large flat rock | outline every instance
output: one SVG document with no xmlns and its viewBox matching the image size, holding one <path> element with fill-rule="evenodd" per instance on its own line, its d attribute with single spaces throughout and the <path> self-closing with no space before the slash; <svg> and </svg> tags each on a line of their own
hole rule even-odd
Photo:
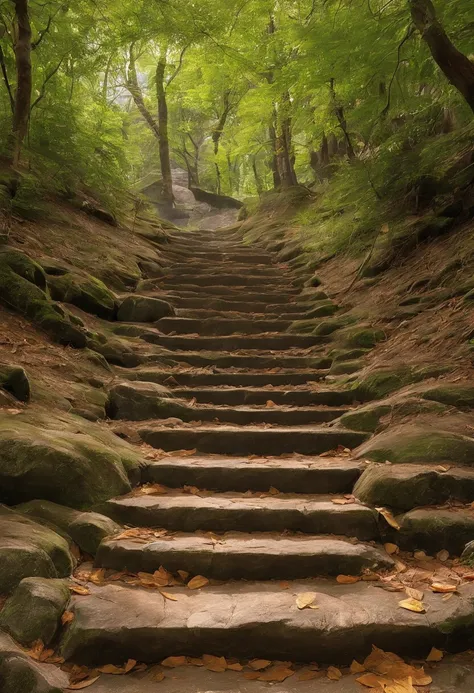
<svg viewBox="0 0 474 693">
<path fill-rule="evenodd" d="M 264 405 L 270 400 L 278 405 L 296 406 L 300 407 L 321 405 L 332 406 L 342 406 L 354 403 L 354 393 L 349 390 L 334 390 L 319 388 L 315 389 L 314 385 L 306 390 L 280 389 L 271 388 L 271 392 L 267 389 L 237 388 L 184 388 L 174 390 L 175 396 L 181 398 L 196 398 L 197 402 L 208 403 L 219 405 Z"/>
<path fill-rule="evenodd" d="M 182 493 L 170 493 L 161 496 L 144 495 L 112 499 L 100 506 L 101 511 L 119 522 L 142 527 L 160 527 L 176 530 L 193 532 L 197 530 L 230 531 L 298 531 L 313 534 L 332 534 L 356 537 L 362 540 L 371 540 L 379 537 L 375 510 L 356 503 L 343 505 L 335 504 L 327 497 L 282 494 L 278 496 L 250 497 L 235 493 L 217 494 L 204 497 Z"/>
<path fill-rule="evenodd" d="M 62 637 L 61 650 L 64 657 L 83 663 L 122 663 L 130 658 L 145 662 L 156 662 L 170 655 L 200 655 L 208 653 L 246 658 L 262 657 L 272 659 L 345 663 L 369 654 L 372 645 L 403 655 L 426 656 L 433 646 L 440 648 L 471 647 L 473 643 L 474 605 L 474 585 L 461 586 L 458 597 L 443 602 L 442 595 L 426 594 L 427 614 L 418 614 L 399 608 L 400 595 L 381 590 L 368 583 L 346 586 L 324 581 L 305 581 L 291 584 L 289 590 L 282 590 L 279 583 L 236 583 L 194 591 L 183 588 L 166 588 L 176 596 L 177 601 L 170 601 L 157 592 L 114 585 L 93 588 L 92 595 L 74 598 L 75 617 Z M 296 596 L 313 591 L 318 609 L 299 610 L 296 605 Z"/>
</svg>

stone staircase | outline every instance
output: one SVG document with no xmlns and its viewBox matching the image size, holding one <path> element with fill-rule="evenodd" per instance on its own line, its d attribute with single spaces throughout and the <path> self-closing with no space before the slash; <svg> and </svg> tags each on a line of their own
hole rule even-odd
<svg viewBox="0 0 474 693">
<path fill-rule="evenodd" d="M 337 420 L 354 405 L 350 391 L 330 389 L 320 384 L 329 369 L 325 337 L 287 332 L 292 320 L 303 319 L 311 308 L 287 268 L 275 265 L 271 254 L 245 245 L 235 232 L 202 232 L 175 235 L 165 252 L 172 265 L 154 295 L 171 301 L 177 316 L 164 318 L 151 327 L 143 327 L 142 339 L 165 351 L 169 365 L 145 365 L 125 372 L 132 402 L 135 386 L 152 383 L 169 387 L 175 402 L 183 406 L 183 415 L 150 418 L 137 407 L 116 428 L 132 430 L 147 447 L 149 463 L 142 471 L 141 487 L 127 496 L 107 500 L 96 509 L 129 529 L 121 535 L 103 540 L 95 559 L 95 584 L 89 585 L 90 594 L 73 596 L 73 619 L 62 634 L 61 655 L 70 661 L 91 666 L 135 660 L 149 664 L 180 655 L 200 657 L 205 653 L 239 659 L 259 658 L 344 665 L 368 655 L 373 645 L 403 655 L 426 655 L 433 646 L 460 649 L 470 636 L 474 586 L 465 586 L 462 595 L 446 601 L 429 591 L 425 596 L 425 615 L 399 608 L 400 592 L 381 589 L 376 577 L 397 571 L 397 560 L 385 551 L 381 520 L 375 508 L 357 502 L 351 493 L 365 465 L 346 453 L 366 441 L 368 434 L 346 430 Z M 314 601 L 309 608 L 298 608 L 298 595 L 314 593 Z M 206 578 L 202 589 L 189 589 L 185 583 L 196 575 Z M 159 583 L 160 567 L 176 576 L 171 582 Z M 136 680 L 129 689 L 120 682 L 120 691 L 145 691 Z M 335 692 L 359 689 L 331 683 Z M 232 690 L 256 690 L 246 681 Z M 179 691 L 197 690 L 190 682 Z M 139 585 L 129 574 L 142 575 Z"/>
</svg>

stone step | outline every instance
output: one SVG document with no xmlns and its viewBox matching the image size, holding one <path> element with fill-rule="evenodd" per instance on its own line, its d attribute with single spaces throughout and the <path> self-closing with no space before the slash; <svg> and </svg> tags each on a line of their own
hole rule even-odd
<svg viewBox="0 0 474 693">
<path fill-rule="evenodd" d="M 204 250 L 196 251 L 181 249 L 171 248 L 163 250 L 168 260 L 178 263 L 185 263 L 188 259 L 191 261 L 198 261 L 212 266 L 214 263 L 233 264 L 260 265 L 264 265 L 270 267 L 274 267 L 274 258 L 268 253 L 262 252 L 260 253 L 250 249 L 247 251 L 244 250 L 229 252 L 218 250 Z"/>
<path fill-rule="evenodd" d="M 184 399 L 196 399 L 198 403 L 206 403 L 231 406 L 246 405 L 265 405 L 269 400 L 278 405 L 285 405 L 302 407 L 309 406 L 322 405 L 338 407 L 339 406 L 350 405 L 354 403 L 354 394 L 349 390 L 315 390 L 313 385 L 312 389 L 302 390 L 267 389 L 233 388 L 189 388 L 175 389 L 173 393 L 176 397 Z"/>
<path fill-rule="evenodd" d="M 205 285 L 193 284 L 185 284 L 178 280 L 160 280 L 159 284 L 162 289 L 169 292 L 173 292 L 184 297 L 188 295 L 204 297 L 219 297 L 223 298 L 230 297 L 237 300 L 254 301 L 273 303 L 287 303 L 292 297 L 296 297 L 299 293 L 299 289 L 284 285 L 280 287 L 266 286 L 262 286 L 260 291 L 258 286 L 253 287 L 245 285 L 230 285 L 218 284 L 214 282 Z M 246 292 L 241 291 L 244 287 Z"/>
<path fill-rule="evenodd" d="M 260 312 L 254 313 L 222 310 L 210 309 L 200 308 L 202 309 L 176 308 L 176 316 L 182 318 L 202 319 L 215 318 L 245 320 L 276 320 L 283 320 L 292 322 L 296 320 L 305 318 L 305 312 L 293 313 L 289 312 Z M 280 311 L 285 310 L 285 306 L 281 306 Z"/>
<path fill-rule="evenodd" d="M 258 313 L 270 315 L 281 315 L 283 310 L 286 315 L 294 314 L 293 320 L 299 319 L 295 316 L 304 315 L 306 311 L 311 309 L 312 305 L 301 303 L 290 303 L 283 301 L 276 304 L 270 304 L 264 301 L 246 301 L 244 296 L 239 300 L 234 301 L 215 298 L 209 298 L 203 299 L 201 296 L 183 297 L 173 293 L 159 295 L 160 297 L 172 303 L 176 308 L 181 309 L 213 310 L 222 311 L 226 313 L 235 311 L 243 313 Z"/>
<path fill-rule="evenodd" d="M 291 279 L 290 275 L 286 275 L 284 270 L 275 265 L 262 264 L 260 265 L 249 265 L 245 263 L 227 262 L 215 262 L 211 263 L 202 261 L 191 261 L 184 263 L 173 263 L 169 268 L 168 274 L 177 278 L 191 276 L 198 276 L 202 274 L 215 276 L 216 279 L 223 275 L 235 274 L 258 278 L 264 276 L 282 281 L 286 276 Z"/>
<path fill-rule="evenodd" d="M 277 350 L 286 350 L 293 347 L 306 348 L 323 344 L 327 342 L 327 338 L 315 335 L 285 334 L 272 333 L 252 335 L 222 335 L 218 336 L 178 335 L 161 335 L 158 330 L 154 333 L 149 329 L 141 336 L 144 341 L 162 346 L 168 349 L 188 350 L 193 352 L 201 350 L 227 352 L 240 349 Z"/>
<path fill-rule="evenodd" d="M 255 368 L 268 369 L 278 368 L 287 369 L 315 369 L 324 370 L 331 367 L 332 359 L 306 356 L 262 355 L 258 354 L 252 355 L 227 354 L 220 352 L 188 352 L 168 351 L 162 362 L 173 361 L 203 368 L 210 366 L 221 368 Z"/>
<path fill-rule="evenodd" d="M 195 449 L 202 453 L 240 455 L 278 455 L 296 452 L 306 455 L 316 455 L 336 449 L 340 446 L 351 449 L 359 446 L 368 438 L 368 434 L 348 431 L 342 429 L 318 427 L 304 427 L 266 428 L 254 426 L 239 427 L 235 426 L 213 426 L 209 425 L 193 428 L 169 428 L 158 423 L 141 426 L 139 434 L 143 441 L 156 448 L 166 450 Z"/>
<path fill-rule="evenodd" d="M 323 379 L 328 371 L 284 371 L 276 373 L 271 371 L 253 372 L 198 372 L 185 372 L 170 369 L 166 370 L 154 368 L 144 368 L 138 369 L 128 369 L 121 372 L 124 378 L 143 380 L 166 385 L 171 388 L 176 385 L 184 387 L 213 387 L 229 385 L 235 387 L 264 387 L 268 385 L 279 386 L 289 385 L 296 386 Z"/>
<path fill-rule="evenodd" d="M 213 274 L 215 273 L 201 274 L 196 272 L 188 274 L 184 274 L 174 273 L 171 269 L 170 273 L 164 276 L 162 282 L 163 286 L 178 286 L 184 288 L 189 285 L 204 287 L 222 286 L 229 287 L 255 287 L 257 290 L 262 287 L 267 291 L 286 291 L 286 287 L 292 288 L 292 278 L 281 273 L 278 277 L 269 277 L 265 275 L 251 274 L 225 273 Z"/>
<path fill-rule="evenodd" d="M 145 494 L 114 498 L 99 505 L 98 510 L 121 524 L 142 527 L 163 528 L 174 531 L 193 532 L 200 530 L 219 532 L 235 531 L 248 532 L 302 532 L 308 534 L 331 534 L 356 538 L 363 541 L 377 540 L 379 536 L 376 511 L 362 504 L 352 503 L 344 505 L 334 504 L 330 496 L 282 494 L 274 496 L 268 494 L 248 496 L 234 492 L 215 494 L 205 493 L 198 495 L 170 491 L 164 495 L 153 495 Z"/>
<path fill-rule="evenodd" d="M 350 494 L 365 465 L 357 461 L 346 458 L 323 458 L 302 456 L 285 458 L 277 457 L 251 459 L 220 456 L 204 456 L 194 455 L 190 457 L 183 456 L 164 457 L 142 469 L 142 482 L 147 483 L 157 483 L 173 488 L 178 488 L 188 485 L 219 492 L 234 491 L 244 493 L 249 490 L 267 492 L 272 487 L 287 493 L 332 494 Z"/>
<path fill-rule="evenodd" d="M 222 318 L 197 319 L 178 317 L 170 317 L 161 319 L 155 323 L 156 328 L 163 333 L 189 334 L 198 333 L 202 336 L 223 336 L 237 334 L 245 334 L 284 333 L 291 324 L 291 321 L 277 320 L 269 320 Z"/>
<path fill-rule="evenodd" d="M 167 570 L 176 574 L 178 570 L 184 570 L 193 576 L 202 575 L 210 579 L 223 580 L 287 580 L 311 578 L 319 576 L 360 575 L 366 570 L 376 571 L 393 569 L 394 562 L 383 550 L 363 543 L 352 543 L 346 539 L 331 537 L 288 535 L 261 533 L 248 534 L 235 532 L 221 535 L 179 534 L 161 538 L 150 537 L 149 543 L 137 542 L 132 539 L 105 539 L 101 544 L 96 555 L 95 566 L 100 568 L 124 570 L 134 573 L 144 572 L 153 573 L 162 566 Z"/>
<path fill-rule="evenodd" d="M 285 310 L 294 304 L 298 311 L 302 310 L 302 306 L 310 308 L 307 301 L 303 300 L 298 304 L 299 297 L 297 293 L 291 290 L 291 296 L 288 290 L 281 292 L 252 292 L 239 290 L 234 287 L 216 287 L 223 290 L 211 291 L 203 287 L 189 287 L 183 288 L 179 287 L 163 289 L 150 295 L 167 300 L 179 307 L 181 299 L 195 299 L 199 300 L 197 307 L 207 307 L 221 301 L 234 304 L 247 305 L 250 312 L 256 312 L 257 308 L 265 306 L 284 306 Z"/>
<path fill-rule="evenodd" d="M 201 656 L 205 653 L 238 658 L 263 658 L 293 661 L 348 664 L 354 659 L 361 661 L 370 653 L 373 646 L 402 655 L 425 658 L 433 647 L 459 651 L 473 646 L 470 625 L 474 619 L 474 585 L 461 586 L 455 598 L 445 601 L 437 594 L 426 591 L 424 601 L 427 611 L 425 615 L 415 614 L 399 607 L 400 593 L 391 593 L 365 582 L 349 585 L 340 585 L 328 580 L 291 582 L 288 590 L 282 590 L 278 582 L 238 582 L 191 591 L 185 587 L 166 588 L 166 592 L 174 594 L 176 601 L 167 600 L 158 590 L 140 589 L 113 584 L 102 587 L 92 585 L 89 596 L 73 596 L 70 608 L 75 617 L 61 636 L 60 654 L 68 660 L 89 665 L 122 663 L 132 658 L 140 662 L 153 663 L 172 655 Z M 320 608 L 299 610 L 296 606 L 297 594 L 315 592 L 314 604 Z M 296 690 L 291 683 L 280 690 Z M 179 685 L 171 691 L 184 691 Z"/>
<path fill-rule="evenodd" d="M 196 421 L 211 422 L 216 421 L 243 426 L 253 424 L 266 423 L 281 426 L 298 426 L 302 425 L 326 423 L 336 420 L 349 411 L 348 408 L 309 407 L 305 408 L 271 407 L 250 407 L 202 406 L 197 405 L 192 407 L 189 420 Z"/>
</svg>

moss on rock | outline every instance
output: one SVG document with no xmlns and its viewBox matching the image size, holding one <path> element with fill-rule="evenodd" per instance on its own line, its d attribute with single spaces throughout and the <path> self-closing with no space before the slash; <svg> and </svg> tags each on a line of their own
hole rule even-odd
<svg viewBox="0 0 474 693">
<path fill-rule="evenodd" d="M 118 314 L 118 320 L 126 322 L 154 322 L 160 320 L 161 318 L 171 316 L 175 314 L 173 307 L 166 301 L 157 298 L 144 296 L 132 295 L 126 298 L 119 307 Z"/>
<path fill-rule="evenodd" d="M 105 319 L 111 320 L 115 317 L 117 309 L 117 303 L 114 295 L 106 286 L 103 282 L 90 275 L 82 275 L 70 272 L 61 276 L 50 277 L 48 283 L 51 295 L 53 299 L 74 305 L 84 311 Z"/>
<path fill-rule="evenodd" d="M 466 544 L 474 535 L 474 515 L 471 510 L 455 509 L 441 509 L 419 508 L 406 513 L 399 521 L 402 527 L 397 533 L 397 545 L 404 549 L 411 550 L 421 549 L 433 554 L 445 549 L 452 555 L 461 555 Z"/>
<path fill-rule="evenodd" d="M 311 310 L 306 313 L 306 318 L 311 319 L 332 316 L 340 310 L 339 306 L 330 301 L 326 301 L 328 302 L 323 302 L 319 305 L 315 305 L 315 307 Z"/>
<path fill-rule="evenodd" d="M 2 388 L 14 396 L 17 400 L 25 402 L 29 401 L 31 393 L 30 385 L 27 374 L 22 367 L 5 365 L 0 364 L 0 387 Z"/>
<path fill-rule="evenodd" d="M 337 375 L 352 374 L 358 372 L 364 368 L 366 364 L 363 361 L 357 360 L 353 361 L 345 361 L 333 363 L 330 369 L 330 375 Z"/>
<path fill-rule="evenodd" d="M 116 418 L 132 420 L 143 420 L 155 418 L 163 419 L 173 417 L 189 420 L 191 414 L 195 415 L 192 409 L 183 402 L 171 399 L 166 388 L 158 384 L 150 382 L 124 382 L 113 386 L 109 392 L 108 414 L 112 418 Z"/>
<path fill-rule="evenodd" d="M 339 317 L 320 322 L 316 326 L 311 333 L 317 336 L 328 336 L 354 322 L 355 318 L 352 316 L 342 316 L 344 317 Z"/>
<path fill-rule="evenodd" d="M 361 327 L 353 326 L 340 331 L 337 336 L 337 340 L 347 347 L 354 348 L 372 349 L 378 343 L 385 340 L 386 336 L 384 331 L 368 327 Z"/>
<path fill-rule="evenodd" d="M 36 662 L 17 646 L 11 638 L 5 633 L 0 632 L 0 684 L 2 693 L 61 693 L 69 686 L 69 678 L 67 673 L 52 665 Z"/>
<path fill-rule="evenodd" d="M 425 391 L 420 395 L 425 399 L 438 402 L 443 404 L 453 406 L 459 409 L 469 409 L 474 408 L 474 385 L 466 384 L 459 384 L 447 383 Z"/>
<path fill-rule="evenodd" d="M 345 414 L 340 418 L 340 422 L 347 428 L 357 431 L 370 432 L 374 432 L 379 426 L 380 419 L 391 411 L 392 407 L 389 405 L 375 404 L 353 410 Z"/>
</svg>

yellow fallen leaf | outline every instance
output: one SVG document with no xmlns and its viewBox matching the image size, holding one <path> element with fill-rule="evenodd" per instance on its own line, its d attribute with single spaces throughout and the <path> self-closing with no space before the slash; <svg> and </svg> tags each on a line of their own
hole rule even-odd
<svg viewBox="0 0 474 693">
<path fill-rule="evenodd" d="M 26 654 L 36 661 L 39 661 L 42 653 L 43 653 L 45 647 L 42 640 L 36 640 L 32 645 L 30 649 L 26 651 Z"/>
<path fill-rule="evenodd" d="M 189 572 L 182 570 L 178 570 L 177 573 L 183 581 L 186 581 L 189 577 Z"/>
<path fill-rule="evenodd" d="M 312 592 L 307 593 L 302 593 L 297 596 L 296 603 L 298 609 L 301 610 L 308 608 L 319 608 L 313 604 L 316 597 L 316 593 Z"/>
<path fill-rule="evenodd" d="M 161 661 L 161 665 L 169 668 L 173 668 L 186 665 L 187 661 L 185 656 L 171 656 Z"/>
<path fill-rule="evenodd" d="M 137 662 L 136 660 L 131 659 L 122 667 L 118 667 L 112 664 L 105 665 L 96 669 L 102 673 L 112 675 L 124 675 L 128 673 L 136 666 Z"/>
<path fill-rule="evenodd" d="M 67 690 L 81 690 L 93 685 L 100 677 L 101 676 L 97 676 L 92 678 L 88 679 L 75 683 L 70 683 L 68 687 L 67 686 Z"/>
<path fill-rule="evenodd" d="M 297 677 L 298 682 L 299 681 L 308 681 L 313 680 L 320 677 L 321 676 L 321 672 L 309 670 L 304 670 L 299 673 Z"/>
<path fill-rule="evenodd" d="M 164 680 L 166 677 L 165 678 L 165 674 L 163 671 L 159 671 L 152 674 L 152 681 L 156 682 L 160 682 Z"/>
<path fill-rule="evenodd" d="M 362 579 L 358 576 L 342 575 L 338 575 L 336 579 L 336 581 L 340 584 L 354 584 L 360 581 Z"/>
<path fill-rule="evenodd" d="M 426 610 L 423 604 L 420 600 L 409 598 L 399 602 L 399 606 L 409 611 L 422 614 L 426 612 Z"/>
<path fill-rule="evenodd" d="M 93 583 L 98 585 L 102 585 L 104 582 L 105 576 L 105 572 L 106 572 L 104 568 L 100 568 L 102 569 L 97 569 L 92 572 L 89 578 L 89 581 Z"/>
<path fill-rule="evenodd" d="M 202 659 L 204 667 L 208 670 L 216 673 L 220 673 L 226 671 L 227 667 L 227 662 L 225 657 L 219 657 L 212 655 L 203 655 Z"/>
<path fill-rule="evenodd" d="M 90 595 L 90 590 L 86 587 L 81 585 L 71 584 L 69 586 L 70 591 L 76 594 L 81 595 L 83 596 Z"/>
<path fill-rule="evenodd" d="M 272 400 L 268 400 L 266 403 L 266 407 L 269 408 L 273 408 L 278 406 Z"/>
<path fill-rule="evenodd" d="M 438 662 L 442 660 L 444 656 L 443 652 L 434 647 L 433 647 L 428 656 L 426 659 L 427 662 Z"/>
<path fill-rule="evenodd" d="M 399 553 L 399 547 L 395 544 L 391 543 L 387 543 L 383 545 L 385 550 L 389 555 L 394 555 Z"/>
<path fill-rule="evenodd" d="M 239 672 L 243 671 L 243 665 L 242 665 L 239 663 L 232 663 L 227 665 L 228 670 L 236 671 Z"/>
<path fill-rule="evenodd" d="M 366 671 L 366 668 L 356 660 L 353 660 L 353 661 L 350 667 L 350 673 L 353 674 L 362 673 Z"/>
<path fill-rule="evenodd" d="M 342 677 L 342 672 L 337 668 L 333 666 L 329 667 L 326 674 L 328 679 L 335 681 L 339 681 Z"/>
<path fill-rule="evenodd" d="M 423 591 L 408 587 L 405 589 L 407 596 L 412 599 L 419 601 L 422 601 L 424 597 L 424 593 Z"/>
<path fill-rule="evenodd" d="M 278 665 L 269 669 L 268 669 L 259 675 L 258 680 L 268 682 L 282 682 L 295 674 L 295 671 L 284 665 Z"/>
<path fill-rule="evenodd" d="M 209 579 L 203 576 L 199 575 L 190 580 L 187 584 L 187 587 L 192 590 L 195 590 L 200 589 L 208 585 L 209 585 Z"/>
<path fill-rule="evenodd" d="M 416 689 L 413 687 L 412 678 L 408 678 L 405 680 L 394 681 L 385 687 L 385 693 L 417 693 Z"/>
<path fill-rule="evenodd" d="M 178 601 L 178 597 L 175 595 L 170 593 L 164 592 L 160 590 L 161 595 L 166 599 L 174 602 Z"/>
<path fill-rule="evenodd" d="M 433 592 L 438 593 L 453 593 L 457 591 L 457 587 L 456 585 L 452 585 L 440 583 L 434 582 L 436 583 L 432 583 L 430 587 Z"/>
<path fill-rule="evenodd" d="M 270 660 L 260 659 L 256 659 L 249 662 L 248 665 L 252 670 L 256 671 L 260 671 L 265 669 L 269 667 L 272 663 Z"/>
<path fill-rule="evenodd" d="M 392 528 L 399 530 L 402 529 L 400 525 L 394 517 L 392 512 L 386 508 L 382 507 L 377 507 L 376 510 L 386 521 Z"/>
<path fill-rule="evenodd" d="M 73 612 L 69 611 L 65 611 L 62 615 L 61 620 L 62 625 L 65 625 L 72 622 L 74 620 L 75 616 Z"/>
<path fill-rule="evenodd" d="M 377 674 L 371 673 L 367 673 L 356 679 L 357 682 L 366 687 L 372 689 L 376 689 L 377 692 L 382 689 L 385 690 L 385 685 L 389 684 L 390 680 L 381 676 Z"/>
<path fill-rule="evenodd" d="M 244 678 L 246 678 L 248 680 L 257 680 L 259 679 L 261 674 L 258 672 L 244 672 Z"/>
</svg>

